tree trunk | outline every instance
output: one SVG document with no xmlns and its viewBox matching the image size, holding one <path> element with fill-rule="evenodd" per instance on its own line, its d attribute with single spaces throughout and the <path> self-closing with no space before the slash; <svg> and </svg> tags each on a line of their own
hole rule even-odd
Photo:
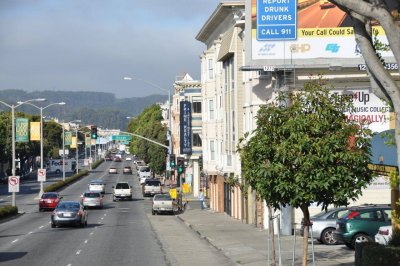
<svg viewBox="0 0 400 266">
<path fill-rule="evenodd" d="M 273 210 L 272 206 L 269 204 L 268 203 L 268 207 L 269 225 L 269 237 L 272 238 L 271 244 L 271 248 L 272 266 L 276 266 L 276 262 L 275 245 L 275 240 L 274 227 L 274 223 L 272 214 Z"/>
<path fill-rule="evenodd" d="M 303 246 L 303 251 L 302 262 L 302 266 L 307 266 L 308 250 L 308 235 L 310 223 L 310 217 L 309 213 L 308 206 L 303 205 L 302 207 L 301 205 L 301 209 L 303 213 L 304 221 L 304 227 Z M 313 242 L 313 239 L 312 240 Z"/>
</svg>

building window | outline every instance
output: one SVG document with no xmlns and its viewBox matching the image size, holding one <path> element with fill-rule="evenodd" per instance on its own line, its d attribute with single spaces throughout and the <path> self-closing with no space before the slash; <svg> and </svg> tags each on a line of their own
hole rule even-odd
<svg viewBox="0 0 400 266">
<path fill-rule="evenodd" d="M 201 102 L 199 101 L 195 101 L 197 102 L 193 102 L 192 105 L 192 109 L 193 113 L 200 113 L 202 112 L 201 107 Z"/>
<path fill-rule="evenodd" d="M 232 56 L 227 59 L 227 60 L 223 62 L 224 81 L 224 85 L 225 91 L 228 91 L 229 89 L 234 90 L 235 88 L 235 73 L 234 60 L 234 56 Z"/>
<path fill-rule="evenodd" d="M 232 111 L 232 122 L 231 120 L 232 128 L 232 141 L 235 141 L 236 137 L 235 139 L 236 132 L 234 131 L 236 131 L 235 124 L 235 111 Z"/>
<path fill-rule="evenodd" d="M 227 166 L 232 166 L 232 156 L 233 155 L 229 154 L 227 156 Z"/>
<path fill-rule="evenodd" d="M 210 79 L 214 79 L 214 72 L 213 63 L 213 59 L 208 59 L 208 78 Z"/>
<path fill-rule="evenodd" d="M 199 133 L 193 133 L 193 146 L 196 147 L 201 147 L 202 145 L 202 140 Z"/>
<path fill-rule="evenodd" d="M 213 100 L 209 100 L 209 119 L 212 120 L 214 119 L 214 102 Z"/>
<path fill-rule="evenodd" d="M 215 159 L 215 153 L 214 140 L 210 140 L 210 160 L 214 161 Z"/>
</svg>

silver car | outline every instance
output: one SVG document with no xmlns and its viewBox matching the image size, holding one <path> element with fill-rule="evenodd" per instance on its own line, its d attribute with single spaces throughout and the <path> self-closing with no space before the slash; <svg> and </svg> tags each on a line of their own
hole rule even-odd
<svg viewBox="0 0 400 266">
<path fill-rule="evenodd" d="M 329 209 L 327 212 L 323 211 L 311 217 L 310 218 L 312 225 L 312 232 L 313 238 L 322 243 L 329 245 L 333 245 L 338 244 L 338 241 L 333 237 L 333 233 L 336 229 L 336 223 L 337 219 L 347 212 L 348 207 L 342 207 L 338 208 Z M 304 221 L 303 219 L 300 231 L 302 237 L 304 234 Z M 308 236 L 311 237 L 310 231 Z"/>
<path fill-rule="evenodd" d="M 86 211 L 82 205 L 77 201 L 61 201 L 54 210 L 51 215 L 51 227 L 54 228 L 58 226 L 65 225 L 78 225 L 84 228 L 87 224 L 88 215 Z"/>
<path fill-rule="evenodd" d="M 96 192 L 88 191 L 90 192 L 85 192 L 81 197 L 83 207 L 86 208 L 92 207 L 103 208 L 103 196 L 100 192 Z"/>
<path fill-rule="evenodd" d="M 100 180 L 93 180 L 89 183 L 88 187 L 88 191 L 95 192 L 99 192 L 104 194 L 105 192 L 105 184 Z"/>
</svg>

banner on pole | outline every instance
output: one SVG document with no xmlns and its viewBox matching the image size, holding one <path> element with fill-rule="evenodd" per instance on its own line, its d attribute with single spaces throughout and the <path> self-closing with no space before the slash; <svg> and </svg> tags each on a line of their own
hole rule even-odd
<svg viewBox="0 0 400 266">
<path fill-rule="evenodd" d="M 40 141 L 41 133 L 41 128 L 40 123 L 42 122 L 30 122 L 30 140 L 33 141 Z"/>
<path fill-rule="evenodd" d="M 66 132 L 64 133 L 65 137 L 64 135 L 65 139 L 65 145 L 71 145 L 72 143 L 72 132 Z"/>
<path fill-rule="evenodd" d="M 86 148 L 90 148 L 91 146 L 91 136 L 89 135 L 85 135 L 85 146 Z"/>
<path fill-rule="evenodd" d="M 29 142 L 29 122 L 27 118 L 18 118 L 17 117 L 15 126 L 16 136 L 16 142 Z"/>
<path fill-rule="evenodd" d="M 77 146 L 77 138 L 75 137 L 71 137 L 71 140 L 72 142 L 70 147 L 72 148 L 76 148 Z"/>
</svg>

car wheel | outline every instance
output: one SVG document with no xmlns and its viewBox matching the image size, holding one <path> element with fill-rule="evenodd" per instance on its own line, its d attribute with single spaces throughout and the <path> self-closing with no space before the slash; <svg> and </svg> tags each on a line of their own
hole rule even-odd
<svg viewBox="0 0 400 266">
<path fill-rule="evenodd" d="M 155 211 L 153 209 L 152 211 L 152 215 L 155 215 Z"/>
<path fill-rule="evenodd" d="M 328 228 L 324 230 L 321 235 L 321 240 L 324 244 L 329 245 L 333 245 L 337 244 L 338 241 L 334 238 L 333 234 L 334 233 L 332 232 L 336 230 L 333 228 Z"/>
<path fill-rule="evenodd" d="M 367 235 L 362 233 L 358 234 L 356 234 L 353 238 L 352 243 L 353 249 L 357 243 L 359 243 L 372 242 L 371 238 Z"/>
<path fill-rule="evenodd" d="M 56 224 L 55 223 L 51 223 L 51 228 L 56 228 Z"/>
<path fill-rule="evenodd" d="M 41 208 L 39 208 L 39 212 L 42 212 L 44 210 Z"/>
<path fill-rule="evenodd" d="M 354 246 L 350 243 L 345 243 L 346 247 L 348 247 L 350 249 L 354 249 Z"/>
</svg>

